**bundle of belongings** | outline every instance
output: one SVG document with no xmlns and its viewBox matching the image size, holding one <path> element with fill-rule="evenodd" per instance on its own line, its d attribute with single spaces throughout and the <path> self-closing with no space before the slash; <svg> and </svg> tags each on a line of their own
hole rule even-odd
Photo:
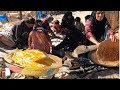
<svg viewBox="0 0 120 90">
<path fill-rule="evenodd" d="M 0 35 L 2 35 L 10 37 L 12 36 L 12 30 L 11 30 L 13 26 L 13 24 L 7 23 L 5 24 L 3 24 L 0 28 Z"/>
</svg>

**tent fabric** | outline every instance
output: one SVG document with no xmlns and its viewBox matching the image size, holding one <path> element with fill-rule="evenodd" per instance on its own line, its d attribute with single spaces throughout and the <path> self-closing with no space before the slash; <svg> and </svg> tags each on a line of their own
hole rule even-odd
<svg viewBox="0 0 120 90">
<path fill-rule="evenodd" d="M 7 16 L 5 12 L 4 14 L 0 15 L 0 21 L 7 21 L 8 22 Z"/>
<path fill-rule="evenodd" d="M 41 19 L 43 15 L 47 17 L 48 16 L 52 16 L 52 14 L 43 14 L 42 11 L 38 11 L 38 19 Z"/>
<path fill-rule="evenodd" d="M 41 19 L 42 17 L 42 11 L 38 11 L 38 19 Z"/>
</svg>

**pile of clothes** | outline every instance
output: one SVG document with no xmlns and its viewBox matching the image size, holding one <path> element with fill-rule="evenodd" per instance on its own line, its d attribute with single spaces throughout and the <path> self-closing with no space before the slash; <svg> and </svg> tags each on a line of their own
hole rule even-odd
<svg viewBox="0 0 120 90">
<path fill-rule="evenodd" d="M 12 36 L 12 32 L 11 28 L 13 27 L 13 24 L 7 23 L 6 23 L 2 25 L 1 23 L 0 31 L 0 35 L 8 36 L 11 37 Z"/>
</svg>

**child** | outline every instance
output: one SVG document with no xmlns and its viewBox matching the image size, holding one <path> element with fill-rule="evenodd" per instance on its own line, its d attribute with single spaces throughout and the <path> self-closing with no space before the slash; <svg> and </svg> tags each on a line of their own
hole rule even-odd
<svg viewBox="0 0 120 90">
<path fill-rule="evenodd" d="M 29 49 L 37 49 L 47 53 L 50 53 L 50 49 L 52 46 L 52 44 L 49 37 L 48 38 L 47 33 L 46 35 L 42 26 L 42 21 L 40 20 L 36 20 L 35 25 L 33 31 L 30 32 L 28 41 Z"/>
<path fill-rule="evenodd" d="M 47 17 L 46 14 L 43 14 L 41 20 L 43 23 L 44 23 Z"/>
<path fill-rule="evenodd" d="M 59 20 L 55 20 L 53 23 L 52 28 L 53 31 L 57 33 L 61 33 L 62 31 L 61 26 L 58 24 L 60 23 Z"/>
<path fill-rule="evenodd" d="M 55 35 L 53 31 L 51 29 L 50 24 L 53 20 L 54 18 L 52 16 L 48 16 L 50 17 L 47 17 L 45 21 L 44 21 L 42 25 L 43 27 L 46 31 L 49 36 L 53 38 L 54 36 L 55 38 Z"/>
<path fill-rule="evenodd" d="M 84 33 L 84 29 L 85 29 L 84 25 L 81 21 L 80 17 L 76 17 L 75 20 L 75 25 L 77 29 L 78 29 L 83 33 Z"/>
<path fill-rule="evenodd" d="M 91 15 L 86 15 L 85 18 L 85 22 L 89 19 Z"/>
</svg>

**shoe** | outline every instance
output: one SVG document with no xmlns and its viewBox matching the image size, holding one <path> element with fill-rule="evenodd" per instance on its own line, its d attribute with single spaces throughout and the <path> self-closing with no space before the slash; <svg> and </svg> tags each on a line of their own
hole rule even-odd
<svg viewBox="0 0 120 90">
<path fill-rule="evenodd" d="M 70 70 L 79 69 L 81 66 L 78 61 L 74 60 L 72 62 L 71 60 L 72 67 L 69 68 Z"/>
</svg>

